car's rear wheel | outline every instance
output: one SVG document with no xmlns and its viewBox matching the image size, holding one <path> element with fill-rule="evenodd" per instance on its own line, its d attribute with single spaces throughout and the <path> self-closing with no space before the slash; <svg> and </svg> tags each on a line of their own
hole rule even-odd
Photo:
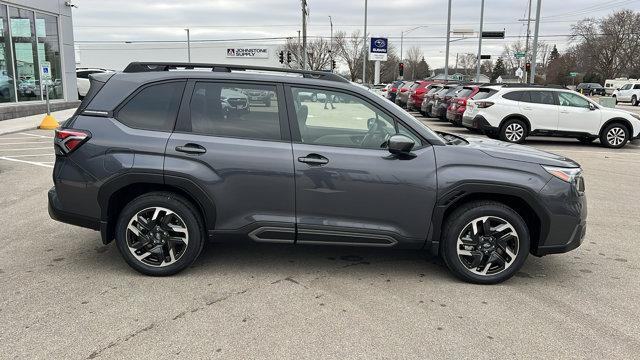
<svg viewBox="0 0 640 360">
<path fill-rule="evenodd" d="M 614 101 L 614 102 L 617 106 L 618 102 L 616 95 L 613 95 L 612 97 Z"/>
<path fill-rule="evenodd" d="M 513 143 L 523 143 L 527 135 L 527 127 L 525 123 L 521 120 L 517 119 L 508 119 L 504 123 L 500 129 L 499 135 L 501 140 Z"/>
<path fill-rule="evenodd" d="M 631 101 L 631 105 L 634 106 L 638 106 L 638 102 L 639 103 L 637 98 L 636 95 L 633 95 Z"/>
<path fill-rule="evenodd" d="M 154 192 L 137 197 L 124 207 L 118 219 L 115 238 L 118 249 L 125 260 L 132 268 L 141 273 L 153 276 L 165 276 L 172 275 L 181 271 L 192 264 L 200 254 L 204 243 L 203 226 L 197 211 L 191 203 L 182 197 L 172 193 L 162 192 Z"/>
<path fill-rule="evenodd" d="M 620 148 L 624 146 L 628 141 L 630 137 L 630 133 L 627 127 L 620 123 L 614 123 L 610 124 L 602 130 L 600 137 L 600 142 L 605 146 L 611 148 Z"/>
<path fill-rule="evenodd" d="M 458 277 L 468 282 L 483 284 L 495 284 L 506 280 L 513 276 L 522 266 L 528 254 L 530 246 L 529 231 L 525 222 L 519 214 L 512 209 L 498 202 L 486 201 L 476 201 L 464 205 L 449 215 L 444 225 L 445 231 L 443 235 L 441 253 L 444 261 L 450 270 Z"/>
</svg>

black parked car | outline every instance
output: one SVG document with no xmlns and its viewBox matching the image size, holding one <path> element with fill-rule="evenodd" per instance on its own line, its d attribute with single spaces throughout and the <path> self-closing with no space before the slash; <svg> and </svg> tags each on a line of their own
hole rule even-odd
<svg viewBox="0 0 640 360">
<path fill-rule="evenodd" d="M 605 96 L 606 96 L 605 88 L 601 85 L 597 83 L 581 83 L 576 87 L 576 91 L 588 96 L 598 95 Z"/>
<path fill-rule="evenodd" d="M 569 251 L 580 245 L 586 230 L 586 202 L 580 165 L 564 157 L 520 145 L 434 132 L 403 110 L 332 73 L 229 65 L 164 63 L 131 63 L 123 72 L 91 75 L 91 88 L 73 117 L 54 135 L 56 158 L 53 174 L 54 186 L 48 194 L 50 216 L 59 221 L 98 230 L 105 245 L 113 240 L 127 263 L 141 273 L 158 276 L 174 274 L 190 266 L 198 257 L 206 240 L 218 241 L 357 246 L 427 250 L 440 255 L 455 275 L 469 282 L 495 283 L 508 279 L 518 271 L 529 254 L 538 256 Z M 271 93 L 272 107 L 254 106 L 230 119 L 223 109 L 221 99 L 229 88 L 236 92 L 259 90 Z M 300 102 L 298 94 L 313 91 L 329 99 L 338 95 L 350 101 L 332 106 Z M 298 74 L 302 77 L 284 76 L 283 72 Z M 194 68 L 214 71 L 189 71 Z"/>
</svg>

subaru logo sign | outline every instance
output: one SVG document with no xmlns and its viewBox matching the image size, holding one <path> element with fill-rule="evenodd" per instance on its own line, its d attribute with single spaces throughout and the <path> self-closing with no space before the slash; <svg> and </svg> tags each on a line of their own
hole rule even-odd
<svg viewBox="0 0 640 360">
<path fill-rule="evenodd" d="M 388 43 L 387 38 L 371 38 L 370 51 L 370 53 L 374 53 L 385 54 L 387 53 L 387 49 Z"/>
</svg>

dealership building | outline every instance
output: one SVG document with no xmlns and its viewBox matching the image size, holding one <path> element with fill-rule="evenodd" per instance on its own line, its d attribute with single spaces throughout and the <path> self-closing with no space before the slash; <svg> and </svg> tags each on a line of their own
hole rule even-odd
<svg viewBox="0 0 640 360">
<path fill-rule="evenodd" d="M 56 110 L 77 106 L 77 96 L 71 2 L 63 0 L 20 0 L 0 1 L 0 120 L 46 112 L 46 93 L 44 84 L 47 86 L 52 109 Z M 48 65 L 52 79 L 46 80 L 41 76 L 42 68 Z"/>
</svg>

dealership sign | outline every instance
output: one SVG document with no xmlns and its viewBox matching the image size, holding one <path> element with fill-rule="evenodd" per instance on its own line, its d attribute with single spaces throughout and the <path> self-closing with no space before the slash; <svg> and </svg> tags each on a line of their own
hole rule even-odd
<svg viewBox="0 0 640 360">
<path fill-rule="evenodd" d="M 226 57 L 231 58 L 267 58 L 269 57 L 267 48 L 227 48 Z"/>
<path fill-rule="evenodd" d="M 370 44 L 369 60 L 385 61 L 387 60 L 388 38 L 378 38 L 380 37 L 373 38 L 372 36 Z"/>
</svg>

